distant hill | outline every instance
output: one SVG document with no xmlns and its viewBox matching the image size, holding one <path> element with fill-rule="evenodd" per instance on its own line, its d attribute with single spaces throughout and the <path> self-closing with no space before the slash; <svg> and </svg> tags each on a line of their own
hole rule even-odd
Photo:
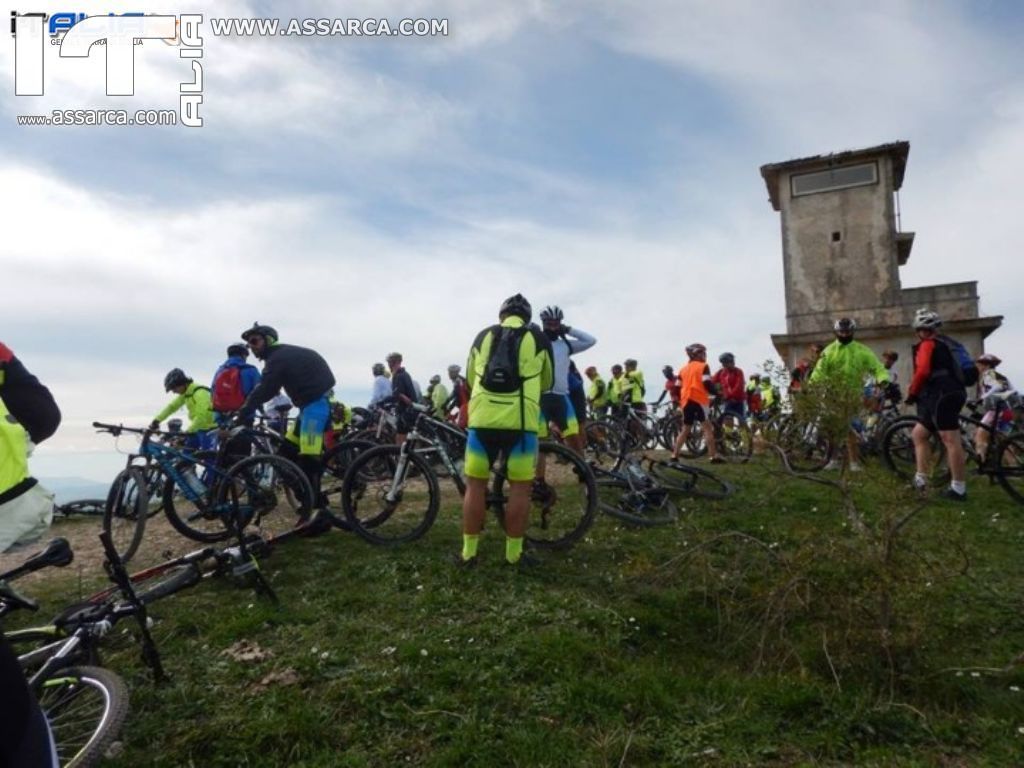
<svg viewBox="0 0 1024 768">
<path fill-rule="evenodd" d="M 84 499 L 105 499 L 110 484 L 104 484 L 100 482 L 78 477 L 39 477 L 39 482 L 55 494 L 57 503 L 66 503 L 72 501 Z"/>
</svg>

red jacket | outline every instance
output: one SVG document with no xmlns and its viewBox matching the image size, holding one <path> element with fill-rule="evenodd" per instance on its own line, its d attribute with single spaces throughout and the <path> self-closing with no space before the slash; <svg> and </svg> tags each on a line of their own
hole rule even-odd
<svg viewBox="0 0 1024 768">
<path fill-rule="evenodd" d="M 743 371 L 736 366 L 730 370 L 723 367 L 716 372 L 712 378 L 713 383 L 719 388 L 720 395 L 725 401 L 742 403 L 746 400 L 745 379 Z"/>
</svg>

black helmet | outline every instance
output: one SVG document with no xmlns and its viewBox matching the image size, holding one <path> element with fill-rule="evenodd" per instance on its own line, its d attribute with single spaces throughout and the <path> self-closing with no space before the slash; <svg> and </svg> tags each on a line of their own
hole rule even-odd
<svg viewBox="0 0 1024 768">
<path fill-rule="evenodd" d="M 541 320 L 544 321 L 552 320 L 561 321 L 564 319 L 564 312 L 556 305 L 551 305 L 546 307 L 541 311 L 540 316 Z"/>
<path fill-rule="evenodd" d="M 624 361 L 624 365 L 628 368 L 635 368 L 637 365 L 637 359 L 629 358 Z"/>
<path fill-rule="evenodd" d="M 164 378 L 165 391 L 171 391 L 174 387 L 189 383 L 192 381 L 180 368 L 175 368 L 168 372 Z"/>
<path fill-rule="evenodd" d="M 671 365 L 665 365 L 662 370 L 662 372 L 665 377 L 670 379 L 675 378 L 675 371 Z"/>
<path fill-rule="evenodd" d="M 255 321 L 252 327 L 242 332 L 241 337 L 244 341 L 248 341 L 251 336 L 256 335 L 263 336 L 269 343 L 272 339 L 275 342 L 279 340 L 278 332 L 273 327 L 259 324 Z"/>
<path fill-rule="evenodd" d="M 730 365 L 735 363 L 735 358 L 732 352 L 724 352 L 719 357 L 719 362 L 724 365 Z"/>
<path fill-rule="evenodd" d="M 232 343 L 227 348 L 227 355 L 230 357 L 234 356 L 243 357 L 243 358 L 248 356 L 248 349 L 246 345 L 242 343 Z"/>
<path fill-rule="evenodd" d="M 857 328 L 857 322 L 853 319 L 848 317 L 844 317 L 836 320 L 834 324 L 834 331 L 837 333 L 854 333 Z"/>
<path fill-rule="evenodd" d="M 532 318 L 532 308 L 528 300 L 521 294 L 518 293 L 504 300 L 499 310 L 499 316 L 515 315 L 521 318 L 528 324 Z"/>
</svg>

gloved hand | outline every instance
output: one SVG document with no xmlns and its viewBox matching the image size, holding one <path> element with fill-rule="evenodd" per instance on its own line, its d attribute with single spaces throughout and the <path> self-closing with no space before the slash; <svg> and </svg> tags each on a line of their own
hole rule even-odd
<svg viewBox="0 0 1024 768">
<path fill-rule="evenodd" d="M 907 405 L 913 405 L 917 403 L 918 399 L 916 395 L 908 395 L 904 402 Z"/>
<path fill-rule="evenodd" d="M 154 420 L 149 424 L 149 429 L 155 431 L 159 429 L 160 427 L 160 421 L 156 420 Z"/>
</svg>

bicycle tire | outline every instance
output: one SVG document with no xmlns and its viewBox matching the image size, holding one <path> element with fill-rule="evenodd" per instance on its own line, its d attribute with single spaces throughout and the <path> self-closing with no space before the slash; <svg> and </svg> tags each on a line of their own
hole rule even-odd
<svg viewBox="0 0 1024 768">
<path fill-rule="evenodd" d="M 1024 504 L 1024 434 L 1018 432 L 1001 439 L 996 455 L 995 466 L 996 479 L 1009 496 L 1019 503 Z M 994 446 L 990 446 L 989 450 L 993 450 Z"/>
<path fill-rule="evenodd" d="M 359 454 L 377 446 L 377 443 L 367 440 L 352 439 L 339 442 L 326 452 L 323 457 L 323 471 L 319 498 L 329 519 L 334 526 L 347 531 L 350 527 L 344 513 L 341 497 L 344 478 L 352 463 Z"/>
<path fill-rule="evenodd" d="M 212 493 L 208 488 L 199 507 L 182 496 L 178 485 L 172 477 L 166 476 L 164 482 L 162 497 L 164 514 L 172 527 L 187 538 L 204 543 L 213 543 L 226 540 L 231 534 L 212 497 Z M 201 465 L 188 463 L 193 468 Z"/>
<path fill-rule="evenodd" d="M 782 450 L 790 468 L 799 472 L 815 472 L 824 468 L 832 458 L 834 447 L 831 442 L 816 426 L 800 422 L 790 416 L 780 419 L 775 437 L 775 445 Z"/>
<path fill-rule="evenodd" d="M 715 425 L 715 436 L 719 453 L 732 463 L 746 463 L 751 457 L 753 450 L 753 439 L 751 431 L 747 424 L 732 413 L 724 413 Z"/>
<path fill-rule="evenodd" d="M 540 443 L 539 454 L 545 457 L 546 470 L 545 477 L 548 482 L 541 488 L 536 485 L 531 493 L 529 516 L 525 539 L 533 548 L 563 550 L 570 548 L 586 534 L 594 522 L 598 502 L 595 478 L 590 466 L 575 452 L 561 444 L 545 441 Z M 506 480 L 503 468 L 494 474 L 488 499 L 489 505 L 505 530 Z"/>
<path fill-rule="evenodd" d="M 104 532 L 108 533 L 119 556 L 126 564 L 136 552 L 143 538 L 147 517 L 148 494 L 142 471 L 136 467 L 129 467 L 118 473 L 110 487 L 105 505 L 102 525 Z"/>
<path fill-rule="evenodd" d="M 62 768 L 91 768 L 99 763 L 110 746 L 120 735 L 129 711 L 129 700 L 127 688 L 119 676 L 108 670 L 99 667 L 81 666 L 55 670 L 52 675 L 38 682 L 35 687 L 36 696 L 48 720 L 56 747 L 59 763 Z"/>
<path fill-rule="evenodd" d="M 649 488 L 634 490 L 627 481 L 619 479 L 597 480 L 598 509 L 603 513 L 629 525 L 639 527 L 649 527 L 674 523 L 678 520 L 679 513 L 667 490 L 656 485 Z"/>
<path fill-rule="evenodd" d="M 403 471 L 400 465 L 401 445 L 381 445 L 360 454 L 349 467 L 342 485 L 342 505 L 348 526 L 364 540 L 378 546 L 394 546 L 419 539 L 431 528 L 436 518 L 440 501 L 440 490 L 437 476 L 426 460 L 414 452 L 408 452 Z"/>
<path fill-rule="evenodd" d="M 735 493 L 735 486 L 709 470 L 678 462 L 659 460 L 651 460 L 648 465 L 648 471 L 660 484 L 670 491 L 703 498 L 718 500 L 724 499 Z"/>
<path fill-rule="evenodd" d="M 585 456 L 591 464 L 604 470 L 617 471 L 623 463 L 625 452 L 621 430 L 609 420 L 590 420 L 584 425 L 584 436 L 586 440 L 585 451 Z"/>
<path fill-rule="evenodd" d="M 213 487 L 214 505 L 229 533 L 234 533 L 239 525 L 243 529 L 251 526 L 258 529 L 262 538 L 270 542 L 294 532 L 297 528 L 315 523 L 321 511 L 315 506 L 315 496 L 308 477 L 295 463 L 281 456 L 272 454 L 255 454 L 239 461 L 230 467 L 225 476 Z M 288 499 L 289 493 L 297 507 Z"/>
<path fill-rule="evenodd" d="M 907 415 L 892 422 L 882 435 L 882 457 L 885 464 L 892 472 L 905 481 L 910 482 L 916 474 L 916 455 L 911 433 L 920 420 L 917 416 Z M 934 487 L 941 487 L 947 485 L 951 478 L 944 446 L 936 433 L 929 433 L 929 440 L 931 448 L 932 466 L 928 473 L 928 483 Z"/>
</svg>

